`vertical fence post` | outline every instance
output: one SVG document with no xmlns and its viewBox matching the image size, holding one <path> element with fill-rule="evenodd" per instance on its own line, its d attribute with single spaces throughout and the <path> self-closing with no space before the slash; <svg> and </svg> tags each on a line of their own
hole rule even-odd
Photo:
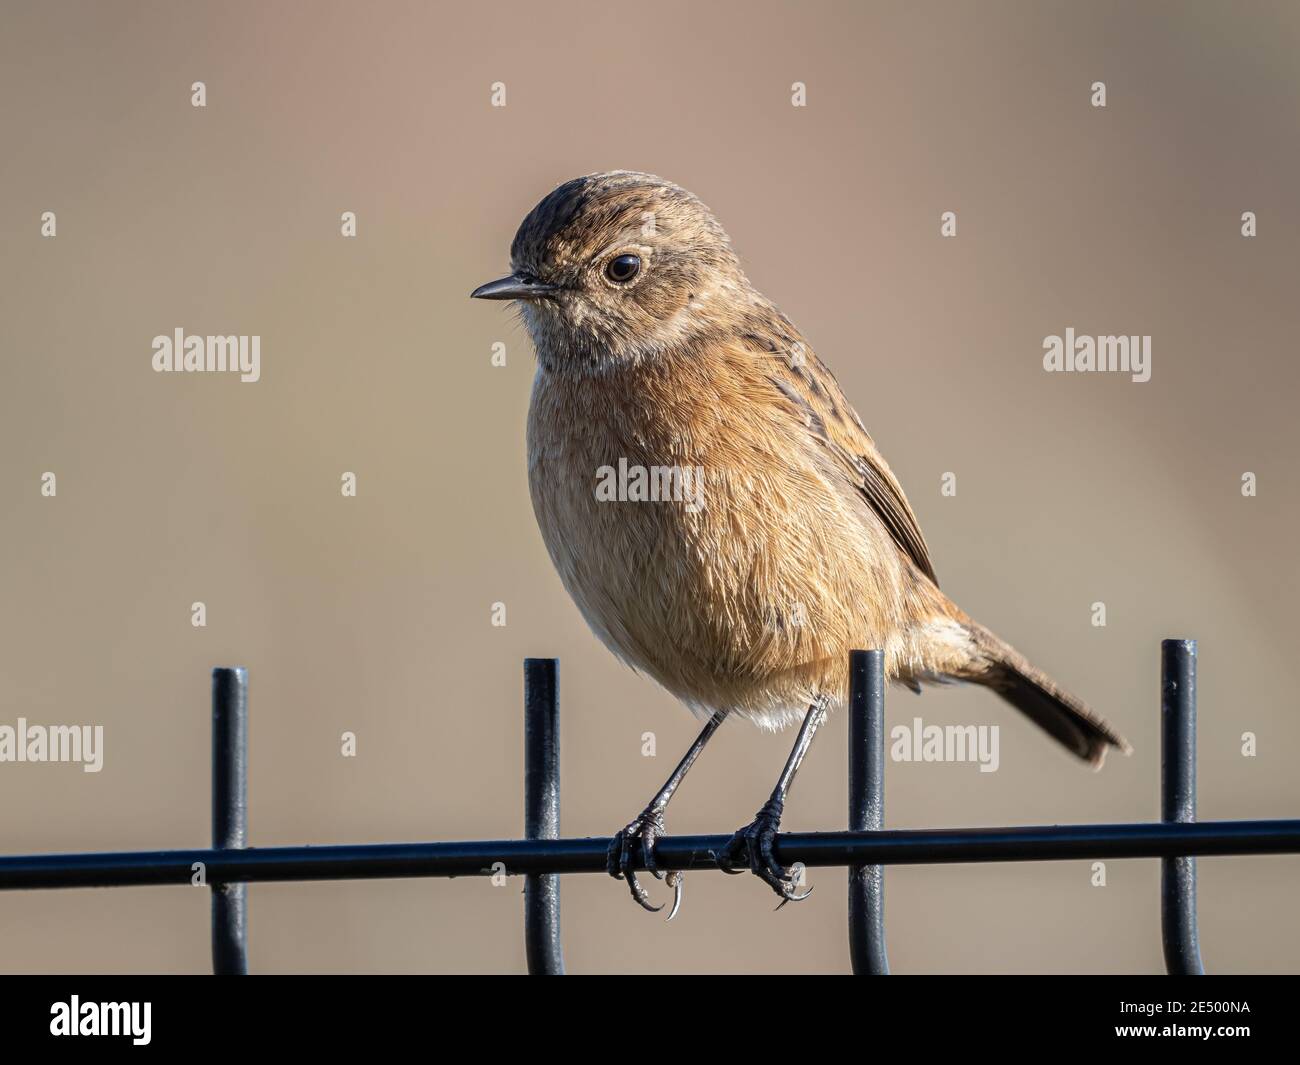
<svg viewBox="0 0 1300 1065">
<path fill-rule="evenodd" d="M 218 667 L 212 670 L 212 828 L 214 849 L 241 849 L 247 846 L 247 707 L 248 681 L 246 669 Z M 217 975 L 246 975 L 247 971 L 246 885 L 230 883 L 211 886 L 212 948 L 213 972 Z"/>
<path fill-rule="evenodd" d="M 1190 823 L 1196 820 L 1196 640 L 1167 639 L 1162 642 L 1161 740 L 1161 817 L 1165 823 Z M 1196 900 L 1196 859 L 1191 857 L 1162 858 L 1161 910 L 1163 949 L 1167 972 L 1172 975 L 1204 975 L 1200 952 Z"/>
<path fill-rule="evenodd" d="M 525 839 L 535 840 L 560 838 L 558 659 L 526 658 L 525 665 Z M 525 944 L 528 973 L 532 975 L 564 975 L 564 968 L 560 928 L 560 882 L 557 874 L 528 874 L 525 880 Z"/>
<path fill-rule="evenodd" d="M 880 831 L 883 827 L 885 745 L 884 700 L 884 656 L 881 650 L 853 650 L 850 655 L 849 828 L 856 831 Z M 889 971 L 884 932 L 884 868 L 879 865 L 849 867 L 849 935 L 852 970 L 857 975 L 887 975 Z"/>
</svg>

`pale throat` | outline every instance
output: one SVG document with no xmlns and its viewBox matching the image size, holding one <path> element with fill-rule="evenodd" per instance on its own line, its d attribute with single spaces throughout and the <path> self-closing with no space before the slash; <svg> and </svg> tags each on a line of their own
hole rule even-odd
<svg viewBox="0 0 1300 1065">
<path fill-rule="evenodd" d="M 723 331 L 731 317 L 725 311 L 749 288 L 746 282 L 722 274 L 690 286 L 670 315 L 644 323 L 612 321 L 608 315 L 579 306 L 570 308 L 567 315 L 544 305 L 527 304 L 520 308 L 521 317 L 532 339 L 540 365 L 549 372 L 601 377 L 622 368 L 640 365 L 698 341 L 702 335 Z"/>
</svg>

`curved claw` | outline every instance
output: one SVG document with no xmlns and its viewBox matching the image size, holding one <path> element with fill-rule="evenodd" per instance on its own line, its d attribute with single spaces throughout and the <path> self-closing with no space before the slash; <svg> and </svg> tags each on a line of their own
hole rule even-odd
<svg viewBox="0 0 1300 1065">
<path fill-rule="evenodd" d="M 663 904 L 655 905 L 650 902 L 648 895 L 639 883 L 635 872 L 630 872 L 627 877 L 628 885 L 633 899 L 645 910 L 652 913 L 660 912 L 663 908 Z"/>
<path fill-rule="evenodd" d="M 634 866 L 634 841 L 639 841 L 646 870 L 657 879 L 665 880 L 665 873 L 658 867 L 655 856 L 655 842 L 664 829 L 661 812 L 647 810 L 613 836 L 607 852 L 607 873 L 614 878 L 626 881 L 633 900 L 648 912 L 660 912 L 665 906 L 652 904 L 646 891 L 639 882 Z M 680 907 L 682 896 L 682 874 L 670 870 L 667 874 L 669 884 L 674 887 L 674 903 L 668 919 L 672 920 Z"/>
<path fill-rule="evenodd" d="M 781 808 L 769 801 L 759 812 L 754 821 L 735 833 L 716 859 L 719 868 L 728 873 L 736 874 L 742 872 L 744 868 L 737 868 L 742 852 L 747 856 L 747 868 L 770 887 L 782 900 L 777 909 L 789 902 L 804 901 L 811 893 L 811 886 L 807 891 L 800 893 L 789 870 L 775 858 L 774 846 L 780 822 Z"/>
<path fill-rule="evenodd" d="M 774 911 L 778 911 L 790 902 L 800 902 L 806 900 L 812 893 L 814 888 L 811 884 L 806 891 L 801 894 L 792 894 L 783 898 Z"/>
<path fill-rule="evenodd" d="M 674 890 L 674 898 L 672 908 L 666 920 L 671 922 L 679 911 L 683 896 L 684 874 L 679 871 L 672 871 L 668 874 L 667 881 Z"/>
<path fill-rule="evenodd" d="M 634 901 L 649 912 L 658 912 L 663 907 L 653 905 L 644 889 L 639 883 L 635 872 L 632 867 L 631 841 L 639 831 L 639 824 L 635 821 L 615 834 L 607 851 L 606 871 L 612 878 L 626 880 L 631 895 Z"/>
</svg>

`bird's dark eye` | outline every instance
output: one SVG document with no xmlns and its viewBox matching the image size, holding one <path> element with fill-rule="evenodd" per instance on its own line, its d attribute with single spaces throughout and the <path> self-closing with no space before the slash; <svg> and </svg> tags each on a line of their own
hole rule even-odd
<svg viewBox="0 0 1300 1065">
<path fill-rule="evenodd" d="M 620 255 L 610 261 L 606 268 L 605 272 L 608 279 L 617 284 L 625 284 L 631 281 L 639 272 L 641 265 L 640 257 L 633 255 Z"/>
</svg>

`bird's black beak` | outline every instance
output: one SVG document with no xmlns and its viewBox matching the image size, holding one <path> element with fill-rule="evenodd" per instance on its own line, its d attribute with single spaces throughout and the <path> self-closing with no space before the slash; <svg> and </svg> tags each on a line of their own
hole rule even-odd
<svg viewBox="0 0 1300 1065">
<path fill-rule="evenodd" d="M 557 291 L 557 286 L 551 285 L 515 274 L 479 286 L 471 294 L 471 298 L 476 298 L 496 300 L 536 299 Z"/>
</svg>

